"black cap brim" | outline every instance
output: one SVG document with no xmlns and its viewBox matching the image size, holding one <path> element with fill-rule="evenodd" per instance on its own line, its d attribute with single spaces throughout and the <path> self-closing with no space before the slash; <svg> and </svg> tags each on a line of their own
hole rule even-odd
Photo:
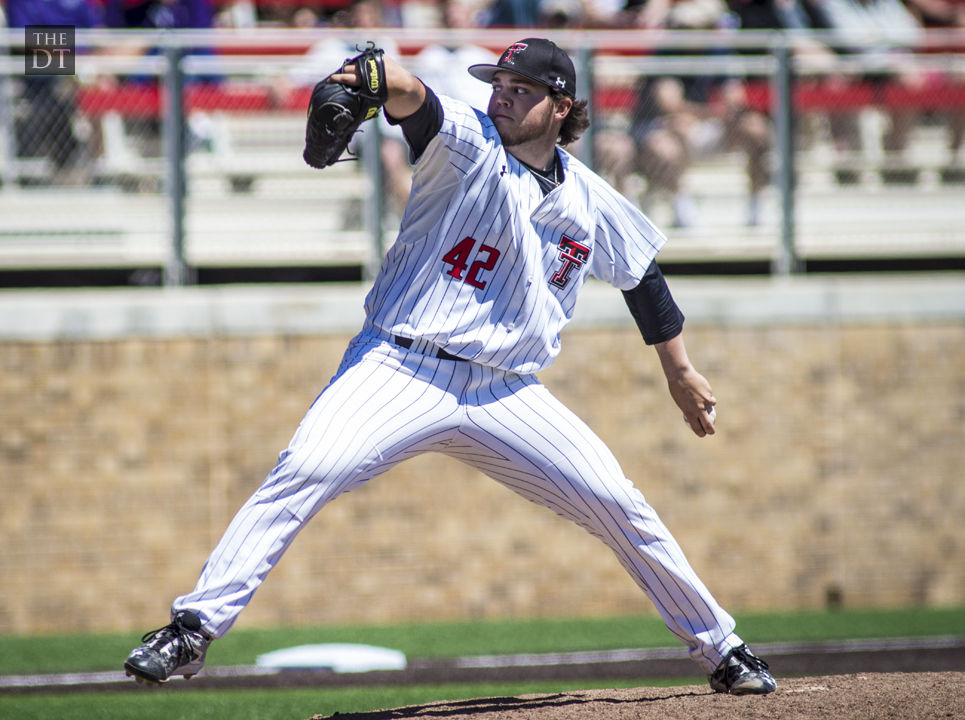
<svg viewBox="0 0 965 720">
<path fill-rule="evenodd" d="M 497 71 L 503 71 L 522 76 L 540 85 L 551 87 L 545 81 L 527 73 L 520 72 L 511 68 L 488 64 L 477 64 L 469 67 L 467 72 L 474 77 L 486 83 L 491 83 L 494 75 Z"/>
</svg>

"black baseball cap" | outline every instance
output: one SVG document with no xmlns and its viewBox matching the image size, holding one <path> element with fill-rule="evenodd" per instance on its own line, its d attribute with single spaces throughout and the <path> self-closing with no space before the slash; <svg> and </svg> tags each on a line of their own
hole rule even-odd
<svg viewBox="0 0 965 720">
<path fill-rule="evenodd" d="M 539 38 L 528 38 L 515 43 L 505 50 L 496 65 L 480 64 L 470 66 L 467 71 L 477 79 L 489 83 L 496 72 L 501 70 L 515 73 L 560 91 L 569 98 L 575 98 L 575 70 L 573 62 L 566 53 L 550 40 Z"/>
</svg>

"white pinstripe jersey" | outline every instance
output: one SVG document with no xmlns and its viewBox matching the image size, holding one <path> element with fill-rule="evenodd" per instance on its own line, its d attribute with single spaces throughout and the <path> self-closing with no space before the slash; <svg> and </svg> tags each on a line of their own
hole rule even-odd
<svg viewBox="0 0 965 720">
<path fill-rule="evenodd" d="M 624 291 L 636 286 L 667 238 L 639 210 L 573 156 L 559 148 L 566 180 L 544 197 L 532 173 L 506 151 L 490 118 L 459 101 L 440 95 L 444 115 L 442 126 L 415 165 L 411 192 L 397 240 L 389 250 L 365 303 L 366 323 L 393 335 L 424 339 L 473 362 L 520 373 L 533 373 L 548 367 L 559 353 L 561 331 L 571 318 L 579 290 L 590 274 Z"/>
</svg>

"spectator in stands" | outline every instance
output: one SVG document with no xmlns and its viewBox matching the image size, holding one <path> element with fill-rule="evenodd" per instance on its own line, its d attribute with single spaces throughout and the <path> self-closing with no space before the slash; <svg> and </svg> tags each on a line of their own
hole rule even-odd
<svg viewBox="0 0 965 720">
<path fill-rule="evenodd" d="M 830 92 L 843 94 L 856 84 L 870 82 L 880 87 L 886 82 L 921 83 L 922 77 L 903 63 L 902 54 L 917 43 L 921 27 L 904 6 L 902 0 L 730 0 L 732 8 L 741 20 L 741 27 L 751 29 L 827 30 L 835 40 L 831 48 L 799 37 L 797 51 L 808 56 L 813 70 L 815 61 L 828 72 L 818 76 Z M 860 181 L 860 167 L 852 158 L 866 149 L 857 111 L 836 112 L 832 109 L 827 115 L 828 131 L 839 154 L 835 175 L 839 183 L 850 184 Z M 914 170 L 900 166 L 916 121 L 915 111 L 891 109 L 888 113 L 888 127 L 880 140 L 882 149 L 890 156 L 881 174 L 885 181 L 908 181 L 916 176 Z M 863 59 L 861 72 L 846 74 L 838 58 L 842 55 L 855 55 Z"/>
<path fill-rule="evenodd" d="M 839 60 L 834 50 L 811 36 L 807 31 L 829 29 L 829 22 L 819 5 L 822 0 L 729 0 L 729 6 L 738 19 L 739 28 L 750 30 L 780 30 L 803 31 L 791 36 L 793 52 L 797 58 L 806 58 L 807 76 L 809 80 L 817 79 L 831 90 L 842 92 L 851 81 L 835 71 L 839 66 Z M 825 122 L 836 147 L 846 149 L 857 132 L 857 125 L 847 113 L 830 112 L 827 116 L 820 116 Z M 813 112 L 802 115 L 793 115 L 791 119 L 795 126 L 795 140 L 798 147 L 803 148 L 810 147 L 821 133 L 819 129 L 819 114 Z M 771 51 L 766 46 L 756 49 L 763 54 Z"/>
<path fill-rule="evenodd" d="M 905 0 L 907 7 L 925 29 L 954 29 L 965 30 L 965 0 Z M 949 154 L 947 166 L 941 172 L 942 180 L 948 182 L 965 182 L 965 159 L 962 154 L 965 137 L 965 108 L 955 108 L 941 113 L 948 129 L 947 145 Z M 965 50 L 960 44 L 952 47 L 934 46 L 928 47 L 929 51 L 962 54 Z M 950 81 L 960 86 L 965 82 L 965 73 L 958 72 L 941 78 L 945 82 Z"/>
<path fill-rule="evenodd" d="M 821 26 L 826 22 L 811 0 L 728 0 L 729 9 L 738 17 L 740 29 L 791 29 L 810 30 Z"/>
<path fill-rule="evenodd" d="M 46 181 L 61 184 L 75 184 L 87 181 L 87 142 L 81 129 L 81 120 L 77 115 L 76 92 L 76 76 L 38 76 L 21 77 L 22 88 L 15 112 L 16 153 L 19 158 L 46 158 L 51 166 L 51 172 Z M 30 25 L 72 25 L 78 28 L 102 27 L 104 23 L 102 8 L 95 0 L 6 0 L 6 14 L 9 27 L 18 28 Z"/>
<path fill-rule="evenodd" d="M 760 219 L 760 196 L 770 179 L 769 152 L 772 142 L 772 126 L 767 116 L 747 106 L 742 80 L 716 76 L 647 76 L 638 79 L 636 105 L 632 113 L 628 137 L 611 131 L 599 133 L 596 148 L 599 169 L 623 192 L 628 192 L 627 182 L 631 174 L 640 173 L 647 181 L 644 205 L 667 199 L 672 207 L 672 226 L 685 227 L 695 224 L 696 206 L 686 184 L 686 173 L 696 160 L 717 152 L 737 150 L 745 154 L 748 185 L 747 224 L 756 225 Z M 731 26 L 727 8 L 720 0 L 689 0 L 678 2 L 629 0 L 625 16 L 638 27 L 674 29 L 711 29 Z"/>
<path fill-rule="evenodd" d="M 311 87 L 335 70 L 346 59 L 355 55 L 369 41 L 373 41 L 390 55 L 400 57 L 398 45 L 384 30 L 387 26 L 381 0 L 354 0 L 347 8 L 338 12 L 332 17 L 331 25 L 352 30 L 337 37 L 326 37 L 313 45 L 300 63 L 276 84 L 277 100 L 284 104 L 286 95 L 298 87 Z M 405 207 L 411 187 L 411 167 L 409 163 L 407 146 L 398 125 L 391 125 L 380 115 L 378 125 L 382 140 L 380 144 L 385 196 L 388 211 L 400 217 Z M 350 151 L 358 152 L 358 148 L 350 144 Z M 383 31 L 374 35 L 373 30 Z"/>
<path fill-rule="evenodd" d="M 539 8 L 541 20 L 538 24 L 542 27 L 556 29 L 570 28 L 577 29 L 591 29 L 624 28 L 621 15 L 624 5 L 624 0 L 541 0 Z"/>
<path fill-rule="evenodd" d="M 207 28 L 213 27 L 214 13 L 214 0 L 104 0 L 105 10 L 108 24 L 113 27 L 124 28 L 171 29 Z"/>
<path fill-rule="evenodd" d="M 107 25 L 114 28 L 156 30 L 176 30 L 209 29 L 214 27 L 215 15 L 214 0 L 104 0 Z M 125 119 L 126 132 L 136 138 L 141 153 L 149 158 L 161 155 L 162 122 L 160 117 Z M 210 121 L 205 113 L 192 112 L 187 127 L 188 143 L 190 148 L 210 147 L 212 143 Z M 218 75 L 203 75 L 185 76 L 185 83 L 219 83 L 224 79 Z M 122 79 L 128 82 L 153 84 L 159 82 L 158 76 L 130 76 Z M 192 55 L 213 55 L 214 51 L 209 47 L 185 47 L 185 53 Z M 156 55 L 162 51 L 154 46 L 139 49 L 145 55 Z M 147 182 L 145 187 L 154 189 L 157 183 Z"/>
<path fill-rule="evenodd" d="M 426 85 L 443 94 L 463 100 L 473 107 L 486 111 L 491 93 L 490 88 L 482 83 L 468 83 L 452 69 L 478 64 L 495 64 L 499 56 L 487 49 L 474 44 L 457 42 L 452 43 L 427 45 L 414 57 L 410 68 Z M 474 27 L 473 18 L 474 8 L 470 0 L 439 0 L 435 5 L 438 15 L 438 26 L 449 29 L 466 29 Z"/>
<path fill-rule="evenodd" d="M 965 28 L 965 0 L 906 0 L 909 9 L 925 28 Z"/>
<path fill-rule="evenodd" d="M 904 57 L 920 40 L 922 27 L 901 0 L 815 0 L 830 29 L 840 40 L 839 52 L 858 53 L 862 58 L 864 72 L 860 78 L 879 87 L 888 82 L 899 82 L 908 85 L 919 85 L 923 79 L 916 69 L 907 65 Z M 901 163 L 913 129 L 917 121 L 917 112 L 913 109 L 891 109 L 888 113 L 889 124 L 881 139 L 882 149 L 891 156 L 889 165 L 883 168 L 881 174 L 884 181 L 908 182 L 918 176 L 912 168 L 895 167 L 893 163 Z M 854 113 L 839 113 L 837 120 L 846 126 L 835 130 L 835 138 L 840 148 L 851 151 L 862 151 L 863 143 Z M 838 172 L 839 180 L 846 182 L 858 179 L 853 172 Z M 873 42 L 848 48 L 856 39 Z"/>
<path fill-rule="evenodd" d="M 320 26 L 320 19 L 314 8 L 301 6 L 295 9 L 292 14 L 290 23 L 293 28 L 306 29 Z"/>
<path fill-rule="evenodd" d="M 965 0 L 905 0 L 909 10 L 925 28 L 965 28 Z"/>
<path fill-rule="evenodd" d="M 492 0 L 484 15 L 484 25 L 490 27 L 535 27 L 539 25 L 541 19 L 540 0 Z"/>
<path fill-rule="evenodd" d="M 216 13 L 213 20 L 213 26 L 220 28 L 253 28 L 259 24 L 257 9 L 253 0 L 230 0 L 226 2 L 219 2 L 216 7 Z"/>
<path fill-rule="evenodd" d="M 728 6 L 737 19 L 739 28 L 750 30 L 791 30 L 798 31 L 825 30 L 829 28 L 828 20 L 820 7 L 821 0 L 728 0 Z M 793 35 L 794 49 L 799 54 L 812 54 L 826 59 L 829 63 L 833 62 L 834 54 L 828 47 L 805 34 Z"/>
<path fill-rule="evenodd" d="M 110 27 L 121 28 L 159 30 L 184 30 L 213 28 L 215 24 L 215 13 L 214 0 L 104 0 L 107 23 Z M 213 55 L 212 49 L 204 47 L 193 47 L 186 50 L 193 55 Z M 188 79 L 201 79 L 208 82 L 220 80 L 216 77 L 190 78 Z M 149 48 L 144 51 L 150 55 L 158 52 L 156 48 Z"/>
</svg>

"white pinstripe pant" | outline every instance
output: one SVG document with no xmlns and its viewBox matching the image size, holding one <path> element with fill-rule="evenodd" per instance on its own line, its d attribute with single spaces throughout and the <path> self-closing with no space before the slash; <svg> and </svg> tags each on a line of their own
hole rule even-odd
<svg viewBox="0 0 965 720">
<path fill-rule="evenodd" d="M 432 451 L 452 456 L 485 473 L 526 498 L 570 519 L 604 542 L 656 606 L 670 630 L 690 648 L 691 657 L 709 673 L 740 640 L 734 633 L 734 620 L 720 607 L 687 562 L 682 550 L 640 492 L 628 481 L 607 446 L 533 376 L 521 376 L 467 362 L 444 360 L 408 351 L 374 337 L 359 336 L 352 342 L 336 376 L 304 416 L 290 444 L 260 488 L 237 513 L 207 561 L 194 591 L 175 599 L 173 610 L 192 609 L 201 616 L 206 630 L 216 637 L 225 634 L 299 531 L 325 504 L 411 456 Z"/>
</svg>

